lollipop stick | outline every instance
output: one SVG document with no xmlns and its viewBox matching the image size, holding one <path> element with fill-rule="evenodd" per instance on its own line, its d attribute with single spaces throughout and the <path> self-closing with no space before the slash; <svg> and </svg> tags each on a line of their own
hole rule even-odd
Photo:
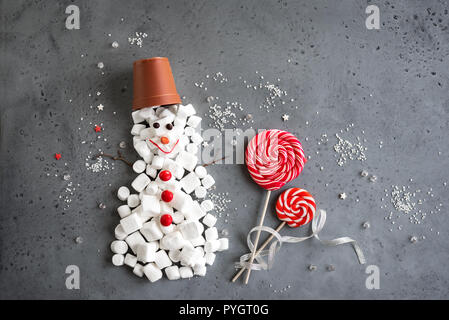
<svg viewBox="0 0 449 320">
<path fill-rule="evenodd" d="M 255 258 L 259 255 L 264 248 L 269 244 L 274 237 L 274 234 L 271 234 L 271 235 L 261 246 L 257 251 L 255 254 Z M 247 267 L 242 267 L 236 274 L 232 280 L 232 282 L 235 282 L 243 273 L 246 268 Z M 277 232 L 278 232 L 285 226 L 286 222 L 284 221 L 274 230 Z"/>
<path fill-rule="evenodd" d="M 259 224 L 258 226 L 263 226 L 263 224 L 268 205 L 269 199 L 271 194 L 271 190 L 267 190 L 265 201 L 264 205 Z M 252 249 L 252 254 L 250 259 L 249 262 L 250 266 L 253 263 L 258 244 L 258 243 L 260 236 L 261 230 L 258 230 L 257 232 L 253 250 Z M 245 279 L 245 284 L 249 283 L 248 282 L 251 271 L 251 268 L 248 268 Z"/>
</svg>

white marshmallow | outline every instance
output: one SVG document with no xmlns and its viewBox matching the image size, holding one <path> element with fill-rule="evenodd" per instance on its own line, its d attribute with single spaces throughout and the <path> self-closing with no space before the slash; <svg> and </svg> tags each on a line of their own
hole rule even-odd
<svg viewBox="0 0 449 320">
<path fill-rule="evenodd" d="M 142 207 L 143 211 L 147 211 L 154 215 L 154 216 L 160 214 L 161 210 L 159 199 L 154 195 L 144 195 L 142 198 Z"/>
<path fill-rule="evenodd" d="M 168 279 L 171 280 L 176 280 L 180 279 L 181 275 L 180 277 L 179 267 L 177 266 L 170 266 L 165 269 L 165 273 L 166 273 Z"/>
<path fill-rule="evenodd" d="M 133 112 L 132 113 L 132 117 L 134 124 L 136 124 L 144 121 L 144 119 L 140 114 L 140 110 L 138 110 Z"/>
<path fill-rule="evenodd" d="M 173 161 L 173 163 L 171 163 L 167 166 L 167 170 L 168 170 L 172 173 L 175 178 L 181 180 L 184 175 L 185 170 L 184 169 L 182 166 Z M 167 158 L 166 161 L 167 163 Z"/>
<path fill-rule="evenodd" d="M 167 254 L 165 250 L 161 250 L 157 251 L 155 256 L 155 260 L 154 260 L 157 266 L 161 269 L 165 268 L 172 265 L 172 262 Z"/>
<path fill-rule="evenodd" d="M 127 200 L 127 199 L 130 194 L 130 190 L 125 186 L 121 186 L 118 190 L 117 192 L 117 196 L 119 200 L 123 201 Z"/>
<path fill-rule="evenodd" d="M 131 130 L 131 134 L 134 135 L 139 135 L 141 130 L 145 129 L 146 127 L 146 125 L 142 124 L 134 124 Z"/>
<path fill-rule="evenodd" d="M 143 277 L 144 274 L 143 269 L 143 265 L 142 265 L 138 263 L 134 266 L 133 271 L 133 273 L 139 277 Z"/>
<path fill-rule="evenodd" d="M 128 246 L 126 242 L 122 240 L 116 240 L 112 242 L 110 246 L 112 252 L 118 254 L 125 254 L 128 250 Z"/>
<path fill-rule="evenodd" d="M 172 215 L 173 221 L 173 223 L 178 224 L 180 224 L 184 219 L 184 215 L 182 213 L 178 212 L 174 212 Z"/>
<path fill-rule="evenodd" d="M 205 276 L 207 271 L 207 269 L 205 265 L 198 264 L 193 267 L 194 273 L 196 275 L 201 276 Z"/>
<path fill-rule="evenodd" d="M 121 254 L 114 254 L 112 257 L 112 263 L 116 266 L 122 266 L 124 263 L 124 256 Z"/>
<path fill-rule="evenodd" d="M 140 230 L 141 234 L 148 240 L 146 241 L 153 241 L 161 239 L 164 235 L 161 230 L 157 221 L 153 220 L 151 220 L 151 221 L 144 224 Z"/>
<path fill-rule="evenodd" d="M 207 189 L 209 189 L 211 187 L 215 184 L 215 182 L 214 178 L 210 175 L 209 174 L 201 180 L 202 185 Z"/>
<path fill-rule="evenodd" d="M 194 107 L 190 104 L 186 105 L 179 105 L 178 108 L 177 115 L 181 117 L 185 117 L 185 118 L 193 115 L 196 114 L 196 111 Z"/>
<path fill-rule="evenodd" d="M 176 162 L 182 166 L 184 168 L 189 171 L 193 171 L 198 162 L 198 157 L 192 154 L 185 151 L 181 151 L 178 155 L 176 159 Z"/>
<path fill-rule="evenodd" d="M 179 271 L 181 278 L 189 278 L 193 277 L 193 273 L 191 268 L 189 267 L 184 266 L 179 268 Z"/>
<path fill-rule="evenodd" d="M 124 264 L 128 265 L 130 267 L 134 268 L 136 266 L 137 262 L 137 257 L 133 255 L 128 253 L 128 255 L 127 253 L 124 260 Z"/>
<path fill-rule="evenodd" d="M 207 264 L 209 265 L 213 265 L 213 264 L 215 260 L 216 256 L 215 254 L 211 252 L 207 252 L 204 256 L 205 259 Z"/>
<path fill-rule="evenodd" d="M 125 240 L 135 255 L 137 253 L 137 249 L 138 245 L 146 243 L 145 239 L 143 238 L 141 234 L 137 231 L 129 235 Z"/>
<path fill-rule="evenodd" d="M 133 209 L 132 212 L 132 213 L 136 213 L 141 220 L 142 222 L 142 224 L 146 222 L 152 217 L 154 216 L 151 212 L 145 211 L 144 212 L 141 205 L 139 205 L 139 206 Z"/>
<path fill-rule="evenodd" d="M 139 217 L 137 213 L 133 213 L 128 216 L 120 220 L 120 224 L 121 224 L 125 233 L 129 234 L 134 232 L 138 230 L 142 227 L 142 221 Z"/>
<path fill-rule="evenodd" d="M 201 181 L 200 180 L 196 175 L 196 174 L 192 172 L 187 175 L 180 181 L 182 189 L 188 194 L 189 194 L 196 189 L 195 188 L 201 185 Z"/>
<path fill-rule="evenodd" d="M 180 191 L 176 191 L 172 194 L 174 195 L 172 201 L 170 201 L 170 205 L 177 210 L 182 211 L 189 211 L 192 205 L 192 201 L 190 197 L 185 193 L 183 191 L 179 190 Z"/>
<path fill-rule="evenodd" d="M 162 168 L 164 164 L 164 158 L 160 156 L 154 156 L 153 160 L 152 161 L 151 166 L 156 169 L 162 169 Z"/>
<path fill-rule="evenodd" d="M 134 148 L 139 155 L 143 158 L 147 158 L 151 157 L 152 153 L 150 149 L 145 141 L 140 141 L 135 143 Z"/>
<path fill-rule="evenodd" d="M 201 208 L 205 211 L 207 212 L 213 210 L 214 206 L 213 202 L 212 201 L 208 199 L 209 200 L 204 200 L 201 204 Z"/>
<path fill-rule="evenodd" d="M 131 210 L 129 206 L 127 205 L 122 205 L 117 208 L 117 211 L 120 217 L 123 218 L 131 214 Z"/>
<path fill-rule="evenodd" d="M 150 127 L 147 127 L 147 128 L 142 129 L 139 134 L 140 139 L 145 140 L 147 140 L 152 137 L 152 136 L 154 132 L 154 128 Z"/>
<path fill-rule="evenodd" d="M 202 120 L 202 118 L 198 116 L 194 115 L 193 115 L 188 118 L 187 125 L 192 127 L 196 129 Z"/>
<path fill-rule="evenodd" d="M 154 178 L 156 177 L 157 173 L 157 169 L 153 168 L 152 166 L 148 164 L 146 168 L 146 174 L 151 177 Z"/>
<path fill-rule="evenodd" d="M 198 145 L 203 142 L 203 138 L 202 137 L 199 133 L 195 132 L 190 138 L 195 145 Z"/>
<path fill-rule="evenodd" d="M 207 175 L 207 171 L 205 167 L 203 166 L 197 166 L 194 171 L 195 173 L 198 177 L 198 178 L 202 179 L 203 178 Z"/>
<path fill-rule="evenodd" d="M 203 236 L 200 236 L 194 239 L 190 240 L 191 244 L 195 247 L 199 246 L 203 246 L 204 245 L 206 241 Z"/>
<path fill-rule="evenodd" d="M 220 245 L 218 249 L 218 251 L 221 251 L 228 250 L 229 246 L 229 242 L 228 238 L 221 238 L 219 239 Z"/>
<path fill-rule="evenodd" d="M 164 234 L 168 234 L 174 231 L 175 229 L 174 225 L 172 224 L 171 224 L 168 226 L 164 226 L 160 224 L 160 227 L 162 231 Z"/>
<path fill-rule="evenodd" d="M 181 251 L 179 250 L 170 250 L 168 254 L 170 259 L 174 262 L 175 262 L 175 263 L 180 261 L 180 255 Z"/>
<path fill-rule="evenodd" d="M 182 118 L 178 116 L 174 119 L 174 126 L 177 127 L 184 128 L 186 124 L 186 119 L 184 118 Z"/>
<path fill-rule="evenodd" d="M 206 241 L 210 241 L 217 240 L 218 238 L 218 232 L 216 227 L 212 227 L 207 229 L 206 228 L 205 235 Z"/>
<path fill-rule="evenodd" d="M 155 115 L 154 107 L 146 107 L 148 108 L 143 108 L 139 110 L 139 114 L 142 118 L 146 119 L 150 117 Z"/>
<path fill-rule="evenodd" d="M 197 264 L 198 260 L 202 257 L 201 256 L 198 251 L 197 251 L 192 247 L 186 246 L 181 250 L 180 259 L 181 263 L 186 266 L 190 266 L 192 267 Z"/>
<path fill-rule="evenodd" d="M 169 214 L 173 216 L 173 209 L 170 205 L 170 204 L 164 201 L 160 201 L 160 212 L 163 214 Z"/>
<path fill-rule="evenodd" d="M 162 271 L 153 263 L 149 263 L 143 267 L 143 271 L 147 278 L 152 282 L 154 282 L 162 278 Z"/>
<path fill-rule="evenodd" d="M 150 243 L 145 243 L 137 245 L 137 259 L 142 262 L 145 263 L 151 262 L 155 261 L 156 247 L 155 243 L 153 242 L 148 242 Z"/>
<path fill-rule="evenodd" d="M 206 188 L 205 188 L 202 186 L 197 186 L 194 191 L 195 192 L 195 196 L 198 198 L 204 198 L 206 196 L 207 192 Z"/>
<path fill-rule="evenodd" d="M 127 234 L 123 229 L 122 225 L 120 224 L 118 224 L 115 229 L 115 235 L 116 239 L 120 240 L 124 240 L 127 236 Z"/>
<path fill-rule="evenodd" d="M 209 252 L 213 252 L 217 251 L 220 247 L 220 241 L 218 240 L 214 240 L 210 241 L 206 241 L 205 246 L 204 244 L 204 249 L 206 253 Z"/>
<path fill-rule="evenodd" d="M 137 192 L 140 192 L 144 190 L 151 180 L 150 179 L 145 173 L 141 173 L 141 174 L 137 176 L 134 180 L 131 185 Z"/>
<path fill-rule="evenodd" d="M 181 249 L 184 245 L 186 241 L 185 240 L 182 236 L 182 235 L 179 231 L 175 231 L 166 235 L 162 238 L 160 242 L 160 246 L 168 250 L 172 250 Z"/>
<path fill-rule="evenodd" d="M 155 195 L 157 192 L 159 188 L 157 184 L 153 181 L 151 181 L 147 186 L 145 190 L 145 193 L 149 195 Z"/>
<path fill-rule="evenodd" d="M 199 201 L 193 201 L 192 204 L 192 208 L 190 212 L 186 214 L 185 213 L 186 219 L 198 220 L 205 216 L 206 214 L 207 213 L 203 210 L 198 202 Z M 201 231 L 200 233 L 202 233 Z"/>
<path fill-rule="evenodd" d="M 189 240 L 191 240 L 197 238 L 202 234 L 199 233 L 199 229 L 197 223 L 193 222 L 187 222 L 180 225 L 179 228 L 178 228 L 182 235 L 184 239 Z"/>
<path fill-rule="evenodd" d="M 184 128 L 184 135 L 189 137 L 193 135 L 196 132 L 195 129 L 189 126 L 188 126 Z"/>
<path fill-rule="evenodd" d="M 140 203 L 139 195 L 135 194 L 131 194 L 127 199 L 127 203 L 130 208 L 134 208 L 138 206 Z"/>
<path fill-rule="evenodd" d="M 186 151 L 192 154 L 195 154 L 195 156 L 198 152 L 198 147 L 197 145 L 193 143 L 189 143 L 186 147 Z"/>
<path fill-rule="evenodd" d="M 133 167 L 134 172 L 139 173 L 139 174 L 146 170 L 146 165 L 145 161 L 141 160 L 138 160 L 134 162 Z"/>
<path fill-rule="evenodd" d="M 211 214 L 208 213 L 203 219 L 202 221 L 206 226 L 210 227 L 210 228 L 214 226 L 217 220 L 217 218 Z"/>
</svg>

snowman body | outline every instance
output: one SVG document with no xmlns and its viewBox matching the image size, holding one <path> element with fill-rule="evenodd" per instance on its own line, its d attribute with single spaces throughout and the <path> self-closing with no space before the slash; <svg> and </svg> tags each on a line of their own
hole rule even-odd
<svg viewBox="0 0 449 320">
<path fill-rule="evenodd" d="M 213 214 L 213 204 L 211 200 L 206 200 L 207 191 L 215 182 L 212 176 L 208 174 L 206 168 L 198 164 L 198 151 L 203 140 L 198 130 L 201 121 L 193 106 L 189 105 L 176 105 L 144 108 L 132 113 L 134 124 L 131 131 L 135 150 L 141 158 L 134 163 L 133 170 L 138 174 L 131 184 L 131 188 L 123 186 L 118 189 L 118 198 L 126 203 L 117 208 L 121 219 L 115 230 L 116 240 L 110 245 L 114 254 L 112 259 L 113 265 L 127 265 L 133 268 L 133 273 L 141 277 L 144 275 L 152 282 L 159 280 L 164 272 L 169 280 L 191 277 L 195 275 L 202 276 L 206 275 L 206 265 L 212 265 L 215 259 L 215 252 L 228 249 L 228 238 L 219 239 L 217 230 L 214 226 L 217 220 Z"/>
</svg>

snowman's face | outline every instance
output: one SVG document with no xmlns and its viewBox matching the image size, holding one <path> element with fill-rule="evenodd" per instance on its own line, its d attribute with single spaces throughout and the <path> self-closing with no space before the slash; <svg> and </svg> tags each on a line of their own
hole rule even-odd
<svg viewBox="0 0 449 320">
<path fill-rule="evenodd" d="M 173 151 L 177 153 L 178 148 L 176 148 L 184 128 L 182 128 L 179 126 L 175 126 L 173 116 L 168 116 L 160 118 L 156 116 L 149 122 L 150 131 L 149 136 L 150 134 L 149 141 L 155 146 L 164 154 L 168 155 L 172 155 Z"/>
</svg>

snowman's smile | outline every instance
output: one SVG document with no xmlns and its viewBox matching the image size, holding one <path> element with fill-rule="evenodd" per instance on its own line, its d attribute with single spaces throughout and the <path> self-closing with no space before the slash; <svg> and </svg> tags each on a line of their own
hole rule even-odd
<svg viewBox="0 0 449 320">
<path fill-rule="evenodd" d="M 178 143 L 179 141 L 179 139 L 175 142 L 169 151 L 165 150 L 160 146 L 159 145 L 159 144 L 150 139 L 148 140 L 154 145 L 161 151 L 166 154 L 168 154 L 172 152 Z"/>
</svg>

